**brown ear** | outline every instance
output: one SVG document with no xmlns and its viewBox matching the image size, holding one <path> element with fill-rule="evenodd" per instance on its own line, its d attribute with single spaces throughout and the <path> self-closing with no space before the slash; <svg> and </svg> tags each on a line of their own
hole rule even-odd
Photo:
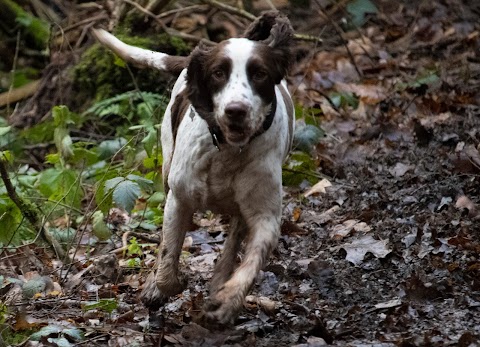
<svg viewBox="0 0 480 347">
<path fill-rule="evenodd" d="M 201 42 L 199 44 L 190 55 L 190 61 L 187 70 L 187 94 L 189 99 L 193 106 L 200 115 L 205 115 L 211 113 L 213 110 L 213 102 L 207 88 L 207 77 L 205 71 L 206 62 L 213 47 Z"/>
<path fill-rule="evenodd" d="M 278 11 L 265 11 L 248 27 L 244 33 L 243 37 L 255 41 L 261 41 L 271 47 L 286 46 L 290 44 L 294 33 L 293 29 L 287 17 Z"/>
</svg>

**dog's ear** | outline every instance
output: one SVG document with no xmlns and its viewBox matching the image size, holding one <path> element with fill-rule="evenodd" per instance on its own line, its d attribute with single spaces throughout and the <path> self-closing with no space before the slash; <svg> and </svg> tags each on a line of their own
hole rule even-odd
<svg viewBox="0 0 480 347">
<path fill-rule="evenodd" d="M 263 41 L 269 38 L 272 28 L 276 22 L 276 20 L 281 14 L 277 11 L 267 11 L 263 12 L 260 16 L 251 23 L 244 33 L 243 37 L 253 41 Z"/>
<path fill-rule="evenodd" d="M 243 36 L 248 39 L 261 42 L 269 46 L 271 50 L 269 54 L 272 61 L 271 67 L 276 85 L 285 77 L 291 65 L 293 59 L 292 52 L 293 36 L 294 32 L 289 20 L 286 16 L 277 11 L 265 11 L 248 27 Z"/>
<path fill-rule="evenodd" d="M 193 106 L 199 114 L 207 114 L 213 111 L 213 105 L 212 96 L 209 94 L 207 85 L 207 78 L 205 68 L 209 55 L 213 48 L 213 47 L 201 41 L 198 46 L 193 51 L 190 56 L 190 61 L 187 70 L 187 94 L 189 99 Z"/>
<path fill-rule="evenodd" d="M 272 47 L 287 46 L 291 45 L 294 31 L 287 17 L 278 11 L 273 10 L 263 12 L 255 21 L 251 23 L 244 33 L 243 37 L 253 41 L 260 41 Z"/>
</svg>

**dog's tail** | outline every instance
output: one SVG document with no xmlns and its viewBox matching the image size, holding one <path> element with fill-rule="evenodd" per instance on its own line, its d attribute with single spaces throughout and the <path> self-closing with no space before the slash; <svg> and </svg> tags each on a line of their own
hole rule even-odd
<svg viewBox="0 0 480 347">
<path fill-rule="evenodd" d="M 189 57 L 177 56 L 171 56 L 166 54 L 128 45 L 117 38 L 113 35 L 102 29 L 92 29 L 92 33 L 100 43 L 110 49 L 116 54 L 124 60 L 133 64 L 139 67 L 148 67 L 167 72 L 178 76 L 182 70 L 188 66 Z"/>
</svg>

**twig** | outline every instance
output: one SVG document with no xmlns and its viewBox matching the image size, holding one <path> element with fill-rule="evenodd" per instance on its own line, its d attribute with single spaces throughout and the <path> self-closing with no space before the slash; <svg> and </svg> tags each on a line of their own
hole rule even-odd
<svg viewBox="0 0 480 347">
<path fill-rule="evenodd" d="M 317 3 L 319 7 L 318 13 L 324 18 L 328 20 L 334 29 L 341 39 L 344 46 L 356 71 L 359 76 L 359 77 L 363 77 L 363 74 L 356 64 L 354 57 L 350 50 L 348 46 L 348 42 L 347 41 L 342 33 L 342 29 L 340 27 L 332 18 L 327 16 L 323 11 L 321 6 Z"/>
<path fill-rule="evenodd" d="M 64 259 L 65 253 L 61 247 L 57 240 L 56 240 L 47 233 L 42 224 L 43 224 L 38 215 L 39 214 L 35 206 L 29 203 L 24 200 L 16 193 L 15 189 L 12 184 L 10 179 L 3 158 L 0 158 L 0 175 L 3 181 L 9 197 L 15 204 L 19 209 L 22 214 L 32 225 L 36 230 L 39 230 L 39 236 L 48 244 L 52 247 L 54 251 L 60 259 Z"/>
<path fill-rule="evenodd" d="M 277 10 L 275 6 L 271 0 L 265 0 L 265 1 L 269 6 L 272 10 Z"/>
<path fill-rule="evenodd" d="M 181 8 L 175 9 L 163 12 L 156 16 L 158 19 L 167 17 L 171 15 L 175 15 L 186 12 L 193 11 L 199 9 L 205 8 L 208 6 L 204 5 L 190 5 L 192 6 L 188 6 Z"/>
<path fill-rule="evenodd" d="M 242 9 L 237 8 L 223 3 L 216 0 L 202 0 L 202 2 L 208 4 L 217 8 L 224 11 L 246 18 L 252 21 L 254 21 L 257 17 L 251 13 Z M 317 42 L 323 42 L 323 40 L 317 37 L 311 35 L 303 34 L 294 34 L 294 39 L 302 41 Z"/>
<path fill-rule="evenodd" d="M 252 21 L 256 20 L 256 16 L 244 10 L 231 6 L 215 0 L 202 0 L 202 2 L 208 4 L 217 8 L 237 15 L 248 19 Z"/>
<path fill-rule="evenodd" d="M 199 38 L 193 35 L 188 34 L 180 32 L 174 29 L 169 28 L 165 25 L 161 19 L 147 9 L 141 6 L 133 1 L 129 0 L 122 0 L 125 2 L 135 7 L 139 11 L 156 21 L 168 35 L 175 36 L 189 41 L 198 42 L 201 40 L 208 43 L 213 44 L 211 41 L 204 39 Z"/>
<path fill-rule="evenodd" d="M 151 12 L 154 11 L 159 11 L 163 8 L 167 6 L 172 0 L 150 0 L 147 6 L 147 10 Z"/>
<path fill-rule="evenodd" d="M 40 84 L 41 80 L 35 80 L 15 89 L 11 89 L 8 91 L 0 94 L 0 107 L 11 104 L 26 98 L 34 94 L 37 90 Z"/>
<path fill-rule="evenodd" d="M 319 94 L 327 100 L 330 105 L 337 113 L 341 114 L 341 112 L 334 103 L 329 96 L 320 90 L 311 88 L 306 88 L 305 91 L 311 91 L 315 92 Z"/>
<path fill-rule="evenodd" d="M 83 26 L 90 23 L 99 21 L 103 19 L 107 19 L 108 18 L 107 14 L 101 14 L 96 16 L 88 18 L 71 25 L 64 28 L 63 27 L 61 31 L 57 32 L 55 36 L 60 36 L 69 31 L 81 26 Z"/>
<path fill-rule="evenodd" d="M 162 20 L 161 20 L 154 14 L 148 9 L 144 8 L 140 5 L 133 1 L 129 0 L 122 0 L 125 2 L 133 6 L 139 11 L 151 18 L 155 20 L 162 28 L 165 32 L 168 32 L 168 28 L 165 25 Z"/>
</svg>

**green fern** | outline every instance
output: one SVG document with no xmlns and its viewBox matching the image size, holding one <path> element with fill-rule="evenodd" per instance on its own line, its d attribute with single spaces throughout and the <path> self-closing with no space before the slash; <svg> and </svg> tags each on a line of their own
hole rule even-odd
<svg viewBox="0 0 480 347">
<path fill-rule="evenodd" d="M 96 116 L 101 118 L 108 115 L 115 115 L 124 116 L 131 119 L 135 116 L 142 118 L 150 117 L 157 108 L 165 109 L 167 104 L 167 99 L 163 96 L 155 93 L 135 91 L 128 91 L 130 92 L 123 93 L 96 103 L 86 110 L 85 114 Z"/>
</svg>

